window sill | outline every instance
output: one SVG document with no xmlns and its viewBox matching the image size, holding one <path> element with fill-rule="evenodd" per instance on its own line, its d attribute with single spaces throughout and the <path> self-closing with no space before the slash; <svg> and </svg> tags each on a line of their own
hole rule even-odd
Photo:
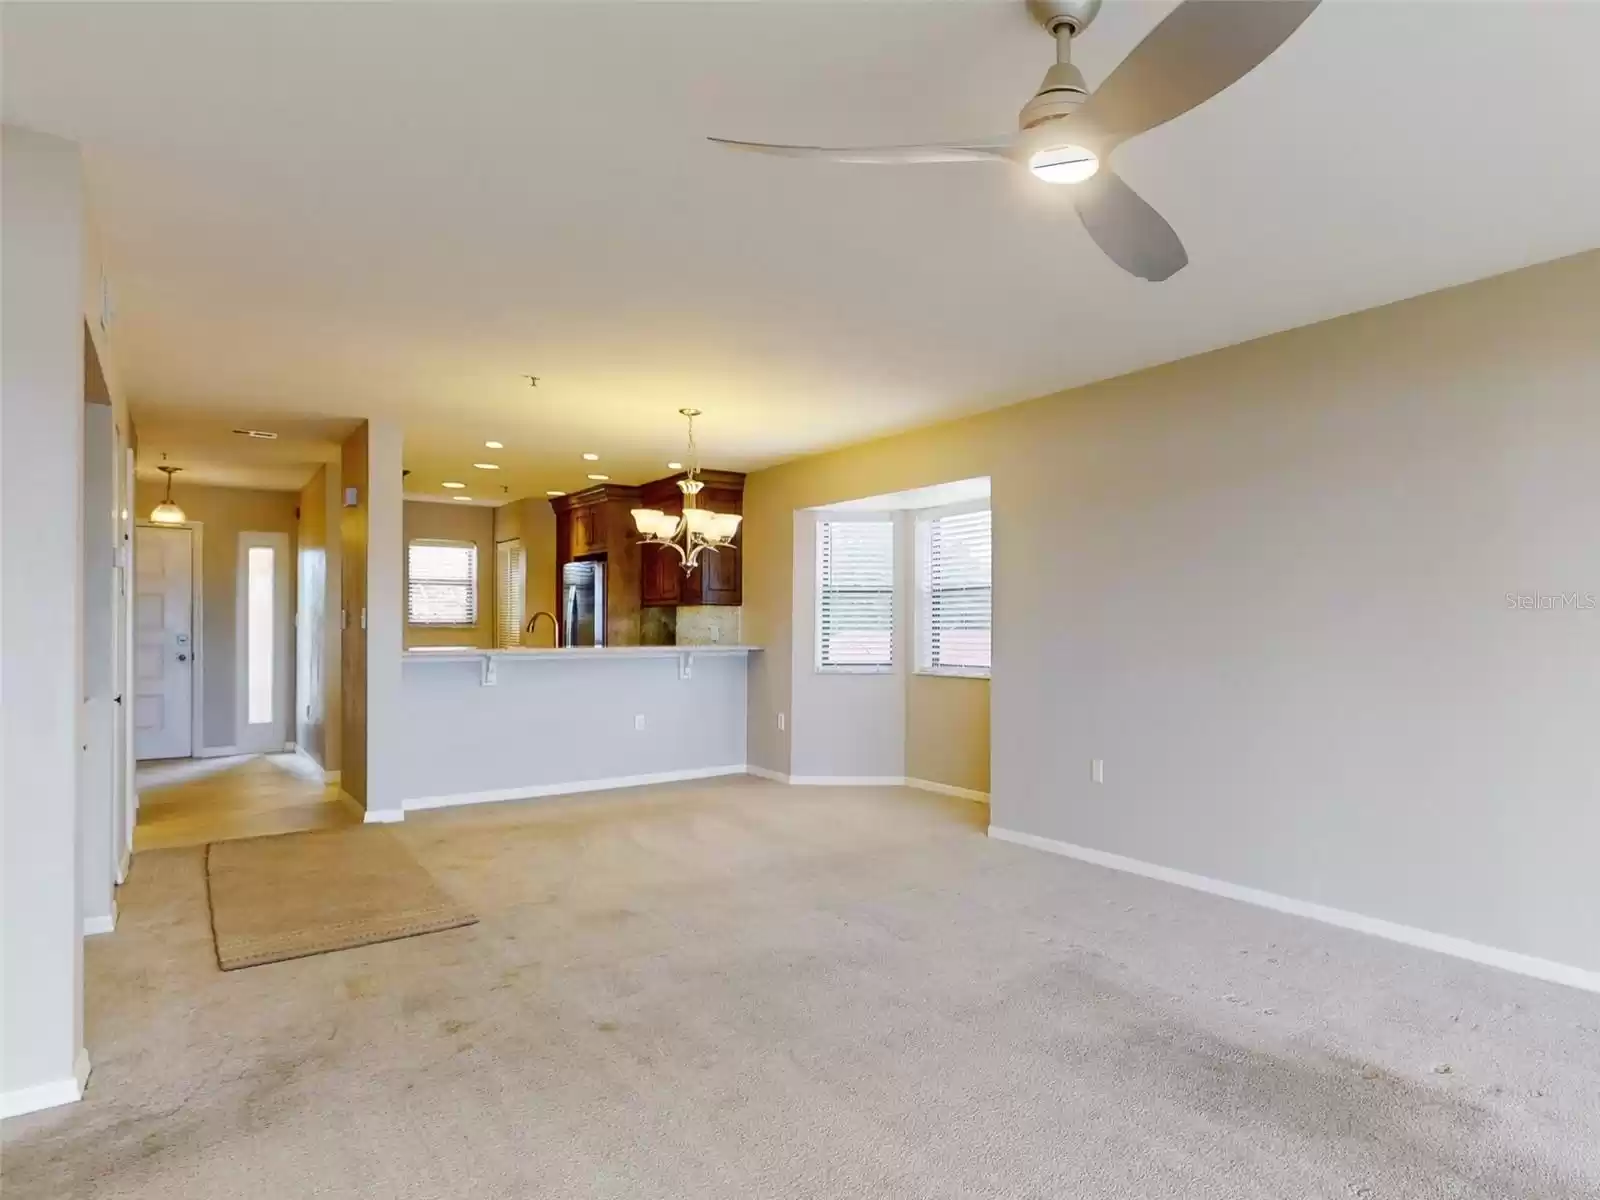
<svg viewBox="0 0 1600 1200">
<path fill-rule="evenodd" d="M 918 668 L 913 673 L 919 676 L 959 678 L 989 680 L 992 673 L 991 669 L 971 668 Z"/>
</svg>

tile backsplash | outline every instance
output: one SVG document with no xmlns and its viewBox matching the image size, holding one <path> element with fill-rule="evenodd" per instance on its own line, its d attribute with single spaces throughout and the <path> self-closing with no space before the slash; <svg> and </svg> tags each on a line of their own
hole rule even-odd
<svg viewBox="0 0 1600 1200">
<path fill-rule="evenodd" d="M 742 608 L 735 606 L 679 606 L 676 611 L 676 645 L 689 645 L 740 644 Z"/>
</svg>

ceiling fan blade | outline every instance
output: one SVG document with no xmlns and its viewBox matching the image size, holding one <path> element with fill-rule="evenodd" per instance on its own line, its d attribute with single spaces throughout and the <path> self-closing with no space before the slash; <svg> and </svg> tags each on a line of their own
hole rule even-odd
<svg viewBox="0 0 1600 1200">
<path fill-rule="evenodd" d="M 1226 89 L 1270 56 L 1317 8 L 1321 0 L 1184 0 L 1150 32 L 1092 95 L 1075 116 L 1118 143 L 1179 116 Z"/>
<path fill-rule="evenodd" d="M 1007 160 L 1011 149 L 1010 139 L 1002 138 L 960 143 L 940 143 L 921 145 L 834 148 L 815 146 L 754 143 L 711 137 L 707 141 L 737 150 L 786 157 L 811 158 L 838 162 L 876 164 L 914 164 L 1001 160 Z"/>
<path fill-rule="evenodd" d="M 1076 187 L 1073 194 L 1075 208 L 1090 236 L 1107 256 L 1120 267 L 1139 278 L 1154 282 L 1165 281 L 1188 264 L 1188 256 L 1176 233 L 1160 214 L 1109 168 L 1103 166 L 1093 179 Z"/>
</svg>

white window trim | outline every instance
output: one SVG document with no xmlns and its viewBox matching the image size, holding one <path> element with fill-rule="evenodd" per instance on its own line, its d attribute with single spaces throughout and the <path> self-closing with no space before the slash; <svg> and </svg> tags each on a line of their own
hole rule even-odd
<svg viewBox="0 0 1600 1200">
<path fill-rule="evenodd" d="M 892 675 L 898 671 L 897 644 L 899 640 L 895 615 L 899 609 L 898 599 L 900 566 L 898 541 L 899 533 L 892 513 L 876 514 L 838 514 L 826 512 L 817 514 L 813 526 L 813 673 L 821 675 Z M 881 524 L 891 527 L 891 627 L 890 660 L 889 664 L 855 665 L 836 665 L 823 663 L 823 592 L 821 566 L 821 526 L 825 524 Z"/>
<path fill-rule="evenodd" d="M 404 601 L 407 627 L 419 629 L 470 630 L 478 629 L 483 617 L 481 598 L 482 585 L 481 578 L 482 566 L 480 548 L 476 542 L 468 539 L 416 537 L 405 540 L 406 551 L 404 563 Z M 419 544 L 471 548 L 473 552 L 472 602 L 475 619 L 470 622 L 445 622 L 413 621 L 410 600 L 410 551 L 412 546 Z"/>
<path fill-rule="evenodd" d="M 926 665 L 932 656 L 928 643 L 931 636 L 931 594 L 923 586 L 923 526 L 940 518 L 985 511 L 992 511 L 991 498 L 986 498 L 915 511 L 913 527 L 913 568 L 912 585 L 915 593 L 913 674 L 921 676 L 978 679 L 992 679 L 992 651 L 990 668 L 952 667 Z M 990 618 L 991 640 L 993 636 L 993 582 L 991 574 L 991 611 Z"/>
</svg>

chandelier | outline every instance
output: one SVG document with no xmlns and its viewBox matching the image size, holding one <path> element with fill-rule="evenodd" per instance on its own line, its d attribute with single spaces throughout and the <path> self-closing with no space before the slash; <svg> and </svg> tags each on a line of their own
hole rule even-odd
<svg viewBox="0 0 1600 1200">
<path fill-rule="evenodd" d="M 679 554 L 686 574 L 691 573 L 697 565 L 702 551 L 710 549 L 713 553 L 733 540 L 741 521 L 741 515 L 717 513 L 697 506 L 697 497 L 705 485 L 697 478 L 699 467 L 694 432 L 694 419 L 702 414 L 699 409 L 683 408 L 678 411 L 688 420 L 688 469 L 684 478 L 676 483 L 683 494 L 683 516 L 656 509 L 633 509 L 632 515 L 644 543 L 667 546 Z"/>
</svg>

